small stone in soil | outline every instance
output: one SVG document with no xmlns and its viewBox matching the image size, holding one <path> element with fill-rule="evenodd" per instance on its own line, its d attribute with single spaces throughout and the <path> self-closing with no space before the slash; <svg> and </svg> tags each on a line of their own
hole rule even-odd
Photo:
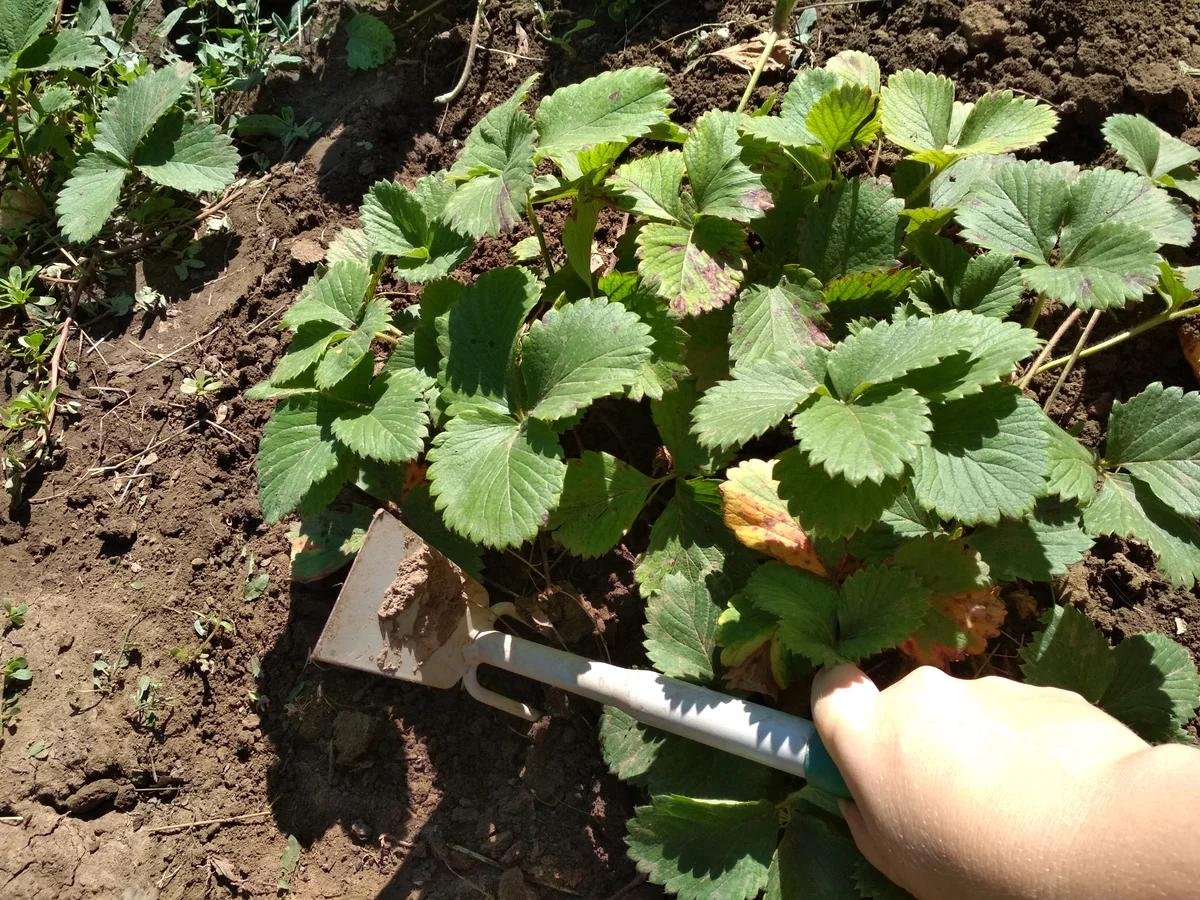
<svg viewBox="0 0 1200 900">
<path fill-rule="evenodd" d="M 967 5 L 962 11 L 960 21 L 960 30 L 966 39 L 970 49 L 977 50 L 1001 41 L 1007 32 L 1009 25 L 1002 13 L 990 3 L 978 2 Z"/>
<path fill-rule="evenodd" d="M 100 779 L 84 785 L 67 799 L 66 806 L 69 813 L 74 816 L 82 816 L 104 806 L 114 803 L 120 791 L 120 787 L 116 781 L 111 779 Z"/>
</svg>

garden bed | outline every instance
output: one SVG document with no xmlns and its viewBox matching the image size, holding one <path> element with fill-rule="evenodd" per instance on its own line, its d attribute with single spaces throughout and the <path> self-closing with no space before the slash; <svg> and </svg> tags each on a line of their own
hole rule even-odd
<svg viewBox="0 0 1200 900">
<path fill-rule="evenodd" d="M 610 776 L 597 748 L 595 706 L 533 690 L 529 697 L 556 714 L 531 727 L 480 706 L 457 690 L 441 692 L 312 667 L 306 660 L 339 585 L 336 578 L 306 585 L 290 582 L 287 525 L 264 526 L 257 499 L 254 459 L 270 405 L 240 395 L 268 375 L 287 342 L 274 327 L 341 226 L 353 223 L 364 192 L 381 177 L 410 181 L 452 164 L 473 124 L 531 74 L 541 73 L 540 94 L 611 68 L 656 64 L 668 74 L 678 122 L 737 102 L 748 73 L 706 53 L 753 38 L 767 26 L 769 3 L 668 4 L 578 33 L 568 47 L 544 41 L 533 3 L 499 4 L 466 88 L 446 109 L 433 102 L 459 70 L 474 4 L 456 1 L 397 31 L 397 59 L 372 73 L 347 68 L 341 30 L 310 51 L 298 76 L 274 78 L 256 97 L 256 112 L 288 106 L 326 126 L 230 203 L 230 233 L 210 241 L 203 286 L 184 292 L 152 255 L 133 275 L 180 297 L 169 320 L 66 349 L 79 368 L 65 389 L 84 411 L 67 429 L 61 461 L 0 530 L 0 595 L 29 603 L 27 623 L 7 636 L 35 671 L 14 729 L 3 738 L 0 815 L 21 818 L 22 825 L 0 824 L 0 893 L 15 896 L 114 896 L 130 886 L 160 896 L 274 895 L 289 834 L 303 849 L 291 890 L 303 897 L 383 896 L 656 896 L 625 855 L 624 833 L 640 792 Z M 807 46 L 816 65 L 845 48 L 872 52 L 886 73 L 909 66 L 948 73 L 970 98 L 997 87 L 1019 90 L 1055 106 L 1061 123 L 1042 154 L 1052 160 L 1111 162 L 1098 127 L 1111 112 L 1139 112 L 1193 144 L 1200 142 L 1200 80 L 1184 75 L 1178 62 L 1200 63 L 1200 12 L 1165 2 L 1119 11 L 1106 1 L 974 4 L 931 0 L 822 7 Z M 491 558 L 489 576 L 546 627 L 541 638 L 623 664 L 642 664 L 642 610 L 631 572 L 649 530 L 640 523 L 618 549 L 595 561 Z M 1163 581 L 1146 550 L 1104 538 L 1060 584 L 1114 639 L 1146 629 L 1165 632 L 1200 656 L 1200 597 Z M 1081 425 L 1080 440 L 1095 445 L 1114 399 L 1127 399 L 1152 382 L 1197 387 L 1171 328 L 1159 328 L 1078 366 L 1051 411 L 1060 425 Z M 651 470 L 656 449 L 646 413 L 600 403 L 584 423 L 594 441 Z M 1033 624 L 1015 615 L 985 664 L 1014 672 L 1017 641 Z M 468 277 L 509 262 L 509 241 L 482 241 L 462 270 Z M 179 393 L 180 380 L 200 366 L 226 383 L 213 399 L 196 401 Z M 144 675 L 157 685 L 150 710 L 131 701 Z M 780 85 L 781 73 L 768 71 L 759 94 Z M 554 29 L 565 32 L 573 15 L 558 14 Z M 574 18 L 592 14 L 591 4 L 574 4 Z"/>
</svg>

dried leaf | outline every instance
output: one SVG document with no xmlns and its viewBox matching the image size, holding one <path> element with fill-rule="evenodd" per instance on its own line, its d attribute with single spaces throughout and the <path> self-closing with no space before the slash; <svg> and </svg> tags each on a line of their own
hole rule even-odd
<svg viewBox="0 0 1200 900">
<path fill-rule="evenodd" d="M 727 480 L 720 485 L 725 525 L 730 528 L 741 543 L 794 567 L 825 577 L 829 574 L 813 547 L 812 540 L 790 513 L 778 493 L 779 483 L 771 477 L 776 461 L 749 460 L 727 471 Z"/>
<path fill-rule="evenodd" d="M 930 611 L 920 629 L 899 646 L 901 650 L 920 664 L 941 667 L 970 655 L 977 655 L 984 651 L 989 640 L 999 635 L 1006 611 L 999 597 L 999 588 L 994 586 L 937 597 L 932 600 Z"/>
<path fill-rule="evenodd" d="M 705 55 L 721 57 L 747 72 L 753 71 L 764 49 L 768 33 L 764 33 L 748 41 L 717 50 Z M 786 67 L 795 49 L 790 39 L 784 38 L 777 41 L 764 67 L 764 71 L 774 71 Z"/>
<path fill-rule="evenodd" d="M 753 653 L 739 664 L 726 670 L 723 675 L 723 681 L 726 689 L 730 691 L 742 691 L 759 694 L 772 699 L 777 699 L 780 689 L 775 677 L 772 662 L 772 646 L 773 640 L 764 643 Z"/>
</svg>

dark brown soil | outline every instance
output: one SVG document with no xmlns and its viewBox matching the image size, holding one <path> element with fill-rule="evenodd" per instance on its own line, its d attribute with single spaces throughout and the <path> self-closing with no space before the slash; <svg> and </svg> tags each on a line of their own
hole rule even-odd
<svg viewBox="0 0 1200 900">
<path fill-rule="evenodd" d="M 445 111 L 431 101 L 458 76 L 474 2 L 456 0 L 397 34 L 400 59 L 376 73 L 349 72 L 339 31 L 318 43 L 301 75 L 274 79 L 256 103 L 264 111 L 287 105 L 326 124 L 326 131 L 239 198 L 229 212 L 236 239 L 216 242 L 201 285 L 181 290 L 171 319 L 69 348 L 80 370 L 65 389 L 84 409 L 66 433 L 64 457 L 28 505 L 0 527 L 0 596 L 31 605 L 26 626 L 7 634 L 5 651 L 25 655 L 35 675 L 0 752 L 0 825 L 0 895 L 16 897 L 274 896 L 288 834 L 303 846 L 292 892 L 302 897 L 612 896 L 637 880 L 623 845 L 624 824 L 639 796 L 608 775 L 598 756 L 594 707 L 524 686 L 524 697 L 558 714 L 531 727 L 486 708 L 457 691 L 438 691 L 312 666 L 307 661 L 338 584 L 291 585 L 286 526 L 264 527 L 256 501 L 253 458 L 269 407 L 240 395 L 268 372 L 284 345 L 273 324 L 313 269 L 313 244 L 324 247 L 353 216 L 365 189 L 378 178 L 411 178 L 449 164 L 477 118 L 536 69 L 542 92 L 610 67 L 651 62 L 669 72 L 679 118 L 735 104 L 746 75 L 720 59 L 705 59 L 684 75 L 696 55 L 755 36 L 770 12 L 766 2 L 668 4 L 625 27 L 606 23 L 575 38 L 572 53 L 545 41 L 533 3 L 495 4 L 484 47 L 541 61 L 482 50 L 465 92 Z M 1063 122 L 1048 154 L 1090 162 L 1105 158 L 1097 123 L 1114 110 L 1141 111 L 1199 141 L 1196 88 L 1178 72 L 1177 60 L 1200 63 L 1200 11 L 1188 4 L 1079 2 L 964 4 L 947 0 L 909 0 L 822 10 L 810 45 L 818 63 L 842 48 L 876 53 L 887 71 L 909 66 L 946 71 L 969 97 L 998 86 L 1024 90 L 1058 106 Z M 643 527 L 598 567 L 534 553 L 524 563 L 508 556 L 489 573 L 546 632 L 579 652 L 633 663 L 639 651 L 641 613 L 629 570 L 645 536 Z M 1142 550 L 1110 540 L 1065 583 L 1113 635 L 1150 628 L 1168 632 L 1200 654 L 1200 599 L 1164 585 Z M 1055 414 L 1095 438 L 1112 402 L 1158 380 L 1195 387 L 1173 335 L 1164 329 L 1086 365 L 1072 378 Z M 178 394 L 179 381 L 198 365 L 219 373 L 226 387 L 199 404 Z M 507 242 L 483 243 L 466 269 L 471 274 L 508 260 Z M 248 572 L 268 572 L 270 584 L 257 600 L 243 599 Z M 581 2 L 552 20 L 557 34 L 593 6 Z M 194 629 L 208 615 L 231 624 L 208 639 Z M 131 699 L 144 676 L 154 684 L 152 709 Z M 776 88 L 782 75 L 768 72 L 760 93 Z M 406 19 L 413 4 L 388 14 L 395 25 Z M 622 896 L 659 896 L 641 884 Z M 560 591 L 546 593 L 546 567 Z"/>
</svg>

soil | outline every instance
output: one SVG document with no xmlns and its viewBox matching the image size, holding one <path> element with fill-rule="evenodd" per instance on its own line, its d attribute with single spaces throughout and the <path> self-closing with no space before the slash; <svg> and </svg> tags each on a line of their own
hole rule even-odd
<svg viewBox="0 0 1200 900">
<path fill-rule="evenodd" d="M 66 430 L 62 455 L 31 499 L 0 525 L 0 595 L 30 605 L 26 625 L 5 635 L 6 652 L 26 656 L 35 675 L 0 751 L 0 895 L 29 898 L 274 896 L 289 835 L 302 847 L 290 890 L 299 897 L 654 897 L 624 854 L 624 826 L 640 796 L 608 774 L 597 752 L 595 707 L 526 685 L 503 685 L 554 714 L 531 726 L 481 706 L 458 690 L 440 691 L 314 666 L 307 659 L 336 593 L 338 578 L 308 585 L 290 583 L 287 526 L 264 526 L 255 497 L 254 455 L 270 405 L 245 401 L 242 392 L 267 374 L 285 345 L 274 324 L 374 180 L 414 178 L 451 163 L 470 127 L 529 74 L 541 71 L 540 93 L 611 67 L 649 63 L 668 71 L 679 120 L 735 103 L 747 75 L 725 59 L 697 56 L 756 36 L 769 16 L 769 2 L 649 4 L 626 25 L 607 23 L 590 2 L 550 7 L 556 34 L 584 15 L 601 21 L 566 47 L 546 41 L 533 3 L 495 4 L 467 89 L 446 109 L 432 103 L 460 71 L 474 2 L 454 0 L 404 28 L 409 9 L 387 11 L 400 47 L 397 60 L 377 72 L 351 72 L 334 18 L 313 29 L 301 72 L 274 76 L 251 104 L 261 112 L 292 106 L 298 120 L 315 116 L 326 128 L 229 205 L 230 233 L 211 239 L 200 284 L 178 285 L 167 259 L 148 258 L 138 275 L 175 298 L 172 317 L 72 344 L 66 358 L 79 366 L 63 390 L 83 408 Z M 996 87 L 1017 89 L 1055 104 L 1063 120 L 1047 156 L 1108 163 L 1097 125 L 1112 111 L 1140 111 L 1200 144 L 1200 82 L 1182 75 L 1177 62 L 1200 63 L 1200 8 L 1154 1 L 1126 8 L 1102 0 L 963 4 L 946 0 L 892 0 L 821 10 L 808 46 L 816 63 L 847 47 L 872 51 L 888 71 L 908 66 L 945 71 L 969 98 Z M 619 550 L 593 565 L 554 555 L 493 559 L 488 575 L 551 640 L 599 658 L 638 663 L 642 615 L 630 571 L 647 533 L 640 525 Z M 1200 655 L 1200 597 L 1165 585 L 1142 548 L 1104 540 L 1062 584 L 1115 637 L 1145 629 L 1165 630 Z M 1174 335 L 1164 328 L 1082 366 L 1070 379 L 1053 413 L 1094 442 L 1111 404 L 1155 380 L 1195 387 Z M 179 394 L 180 379 L 202 365 L 225 383 L 215 397 L 195 402 Z M 467 276 L 508 261 L 508 242 L 482 242 L 465 269 Z M 590 418 L 602 441 L 634 443 L 645 428 L 636 421 L 608 434 L 605 403 Z M 261 596 L 245 600 L 247 579 L 264 572 L 270 581 Z M 769 71 L 758 92 L 765 97 L 785 76 Z M 654 446 L 634 447 L 652 465 Z"/>
</svg>

